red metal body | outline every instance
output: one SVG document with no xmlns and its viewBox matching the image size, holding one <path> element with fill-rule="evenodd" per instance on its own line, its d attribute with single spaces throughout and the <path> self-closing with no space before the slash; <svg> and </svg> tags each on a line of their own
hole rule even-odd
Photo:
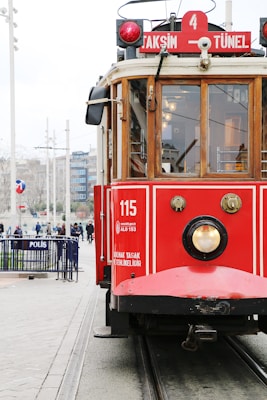
<svg viewBox="0 0 267 400">
<path fill-rule="evenodd" d="M 105 188 L 104 195 L 104 202 L 101 202 L 101 192 L 99 187 L 95 188 L 96 204 L 105 204 L 103 225 L 100 220 L 96 220 L 97 283 L 104 281 L 106 260 L 110 259 L 111 267 L 111 292 L 119 311 L 129 312 L 131 307 L 135 313 L 153 313 L 148 305 L 150 301 L 156 304 L 154 314 L 191 314 L 208 316 L 213 315 L 246 315 L 251 306 L 249 299 L 262 310 L 266 309 L 265 299 L 267 291 L 267 261 L 264 257 L 264 248 L 266 248 L 267 226 L 265 215 L 266 193 L 267 185 L 253 182 L 171 183 L 142 182 L 132 183 L 117 183 Z M 193 258 L 185 251 L 182 241 L 182 236 L 187 223 L 194 217 L 208 215 L 220 220 L 227 230 L 228 242 L 225 250 L 216 260 L 202 261 Z M 224 213 L 221 207 L 221 200 L 228 192 L 234 192 L 239 195 L 242 201 L 242 207 L 239 212 L 232 214 Z M 186 206 L 183 212 L 176 213 L 170 206 L 171 199 L 178 194 L 186 198 Z M 98 247 L 101 234 L 104 234 L 105 249 Z M 191 299 L 193 303 L 186 305 L 182 302 Z M 207 301 L 209 305 L 202 305 L 201 301 Z"/>
<path fill-rule="evenodd" d="M 253 182 L 193 183 L 159 183 L 151 182 L 135 184 L 131 182 L 127 184 L 114 184 L 105 191 L 104 203 L 106 207 L 104 211 L 105 216 L 104 233 L 106 239 L 105 260 L 111 260 L 111 245 L 113 250 L 113 266 L 114 270 L 113 289 L 121 282 L 133 274 L 137 277 L 152 274 L 172 268 L 190 265 L 210 267 L 219 265 L 237 269 L 263 277 L 267 276 L 267 261 L 262 250 L 266 248 L 267 226 L 264 205 L 266 201 L 266 193 L 267 185 Z M 203 215 L 209 215 L 217 218 L 225 225 L 229 237 L 227 247 L 223 254 L 214 260 L 201 262 L 191 257 L 185 250 L 182 241 L 182 235 L 186 225 L 192 218 Z M 221 207 L 221 200 L 224 195 L 233 191 L 241 197 L 242 207 L 238 213 L 232 214 L 225 213 Z M 178 194 L 186 198 L 186 208 L 180 213 L 176 213 L 170 206 L 171 198 Z M 99 237 L 101 230 L 100 219 L 96 224 L 96 243 L 100 243 Z M 101 264 L 97 270 L 97 281 L 103 279 Z M 101 258 L 101 249 L 97 248 L 97 259 Z M 96 189 L 96 200 L 100 191 Z M 111 216 L 108 210 L 114 210 Z M 96 201 L 96 206 L 101 202 Z"/>
</svg>

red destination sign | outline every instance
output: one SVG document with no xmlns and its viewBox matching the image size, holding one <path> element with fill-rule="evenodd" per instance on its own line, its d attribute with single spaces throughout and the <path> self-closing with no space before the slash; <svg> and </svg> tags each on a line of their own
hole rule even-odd
<svg viewBox="0 0 267 400">
<path fill-rule="evenodd" d="M 162 47 L 166 46 L 166 50 L 170 53 L 199 53 L 200 51 L 198 44 L 199 39 L 203 37 L 209 38 L 211 42 L 210 53 L 227 53 L 231 52 L 236 53 L 240 53 L 249 52 L 251 48 L 251 32 L 217 31 L 208 31 L 208 22 L 206 14 L 200 11 L 189 11 L 184 16 L 182 20 L 181 31 L 162 31 L 144 32 L 144 45 L 139 49 L 141 53 L 159 53 Z"/>
</svg>

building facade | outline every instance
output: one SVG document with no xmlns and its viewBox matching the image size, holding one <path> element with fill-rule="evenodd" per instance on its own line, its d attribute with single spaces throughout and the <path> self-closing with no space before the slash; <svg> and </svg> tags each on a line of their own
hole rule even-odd
<svg viewBox="0 0 267 400">
<path fill-rule="evenodd" d="M 21 194 L 16 196 L 17 207 L 24 205 L 32 212 L 34 212 L 36 205 L 47 204 L 47 191 L 49 191 L 49 201 L 50 207 L 56 200 L 56 204 L 61 203 L 65 209 L 66 193 L 66 155 L 54 158 L 56 159 L 48 159 L 49 166 L 47 166 L 47 160 L 31 159 L 24 159 L 16 162 L 16 179 L 22 179 L 26 184 L 26 190 Z M 70 199 L 71 203 L 82 203 L 86 204 L 90 198 L 93 198 L 93 188 L 96 182 L 96 150 L 92 149 L 89 153 L 80 151 L 74 152 L 70 155 Z M 8 212 L 10 209 L 10 160 L 2 158 L 0 161 L 0 182 L 1 186 L 4 190 L 0 191 L 0 213 Z"/>
</svg>

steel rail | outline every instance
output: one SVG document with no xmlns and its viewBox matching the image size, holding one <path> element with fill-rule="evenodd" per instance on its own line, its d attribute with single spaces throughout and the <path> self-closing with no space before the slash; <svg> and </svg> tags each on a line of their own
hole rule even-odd
<svg viewBox="0 0 267 400">
<path fill-rule="evenodd" d="M 250 368 L 258 377 L 266 386 L 267 384 L 267 375 L 266 371 L 265 371 L 267 367 L 260 362 L 246 347 L 240 340 L 235 337 L 232 337 L 228 336 L 224 338 L 225 340 L 228 344 L 239 356 Z"/>
<path fill-rule="evenodd" d="M 136 349 L 138 349 L 137 357 L 143 371 L 142 372 L 143 386 L 146 393 L 146 398 L 150 400 L 169 400 L 169 397 L 165 389 L 165 387 L 162 381 L 158 364 L 157 358 L 154 352 L 151 344 L 148 337 L 139 336 L 137 340 L 137 344 Z"/>
</svg>

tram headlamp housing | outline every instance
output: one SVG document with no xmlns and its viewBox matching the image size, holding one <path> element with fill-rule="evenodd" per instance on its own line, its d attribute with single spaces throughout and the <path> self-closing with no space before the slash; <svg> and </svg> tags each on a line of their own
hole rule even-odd
<svg viewBox="0 0 267 400">
<path fill-rule="evenodd" d="M 195 218 L 188 223 L 183 233 L 183 244 L 186 251 L 193 257 L 199 260 L 211 260 L 217 258 L 225 249 L 227 244 L 228 238 L 226 230 L 224 226 L 220 221 L 215 218 L 211 216 L 200 216 Z"/>
</svg>

